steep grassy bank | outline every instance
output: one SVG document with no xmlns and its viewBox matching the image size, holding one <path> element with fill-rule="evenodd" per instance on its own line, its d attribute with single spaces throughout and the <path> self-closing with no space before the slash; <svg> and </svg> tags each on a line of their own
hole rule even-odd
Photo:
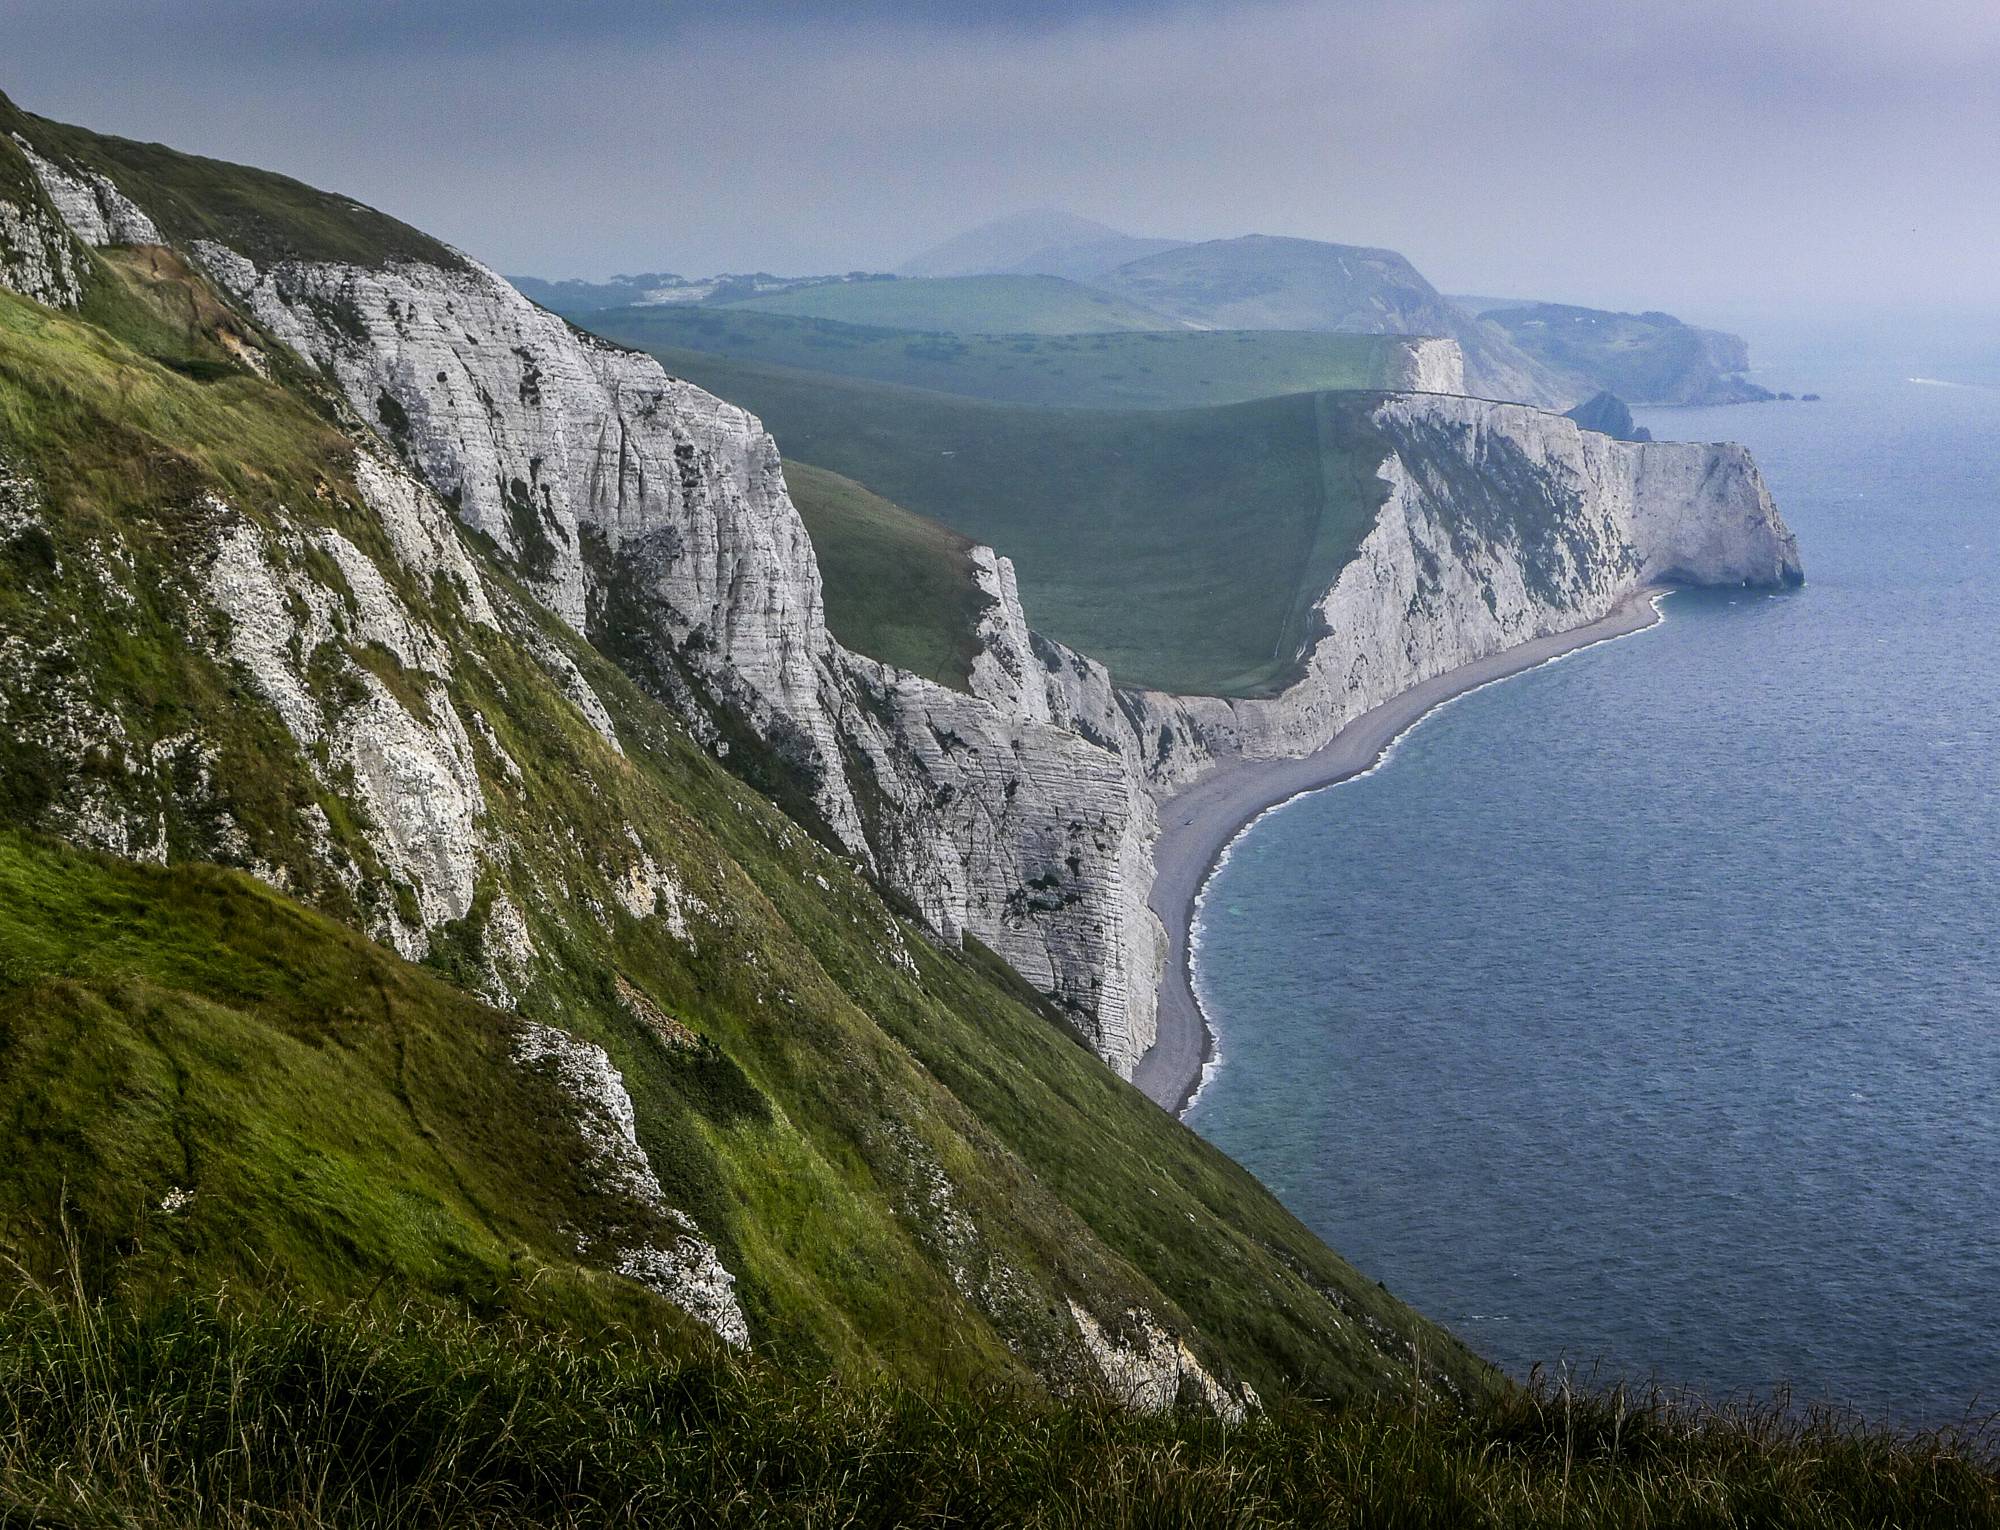
<svg viewBox="0 0 2000 1530">
<path fill-rule="evenodd" d="M 55 1526 L 786 1524 L 1103 1527 L 1587 1526 L 1976 1527 L 2000 1523 L 2000 1481 L 1979 1438 L 1873 1435 L 1836 1416 L 1793 1419 L 1752 1407 L 1712 1412 L 1663 1399 L 1526 1390 L 1476 1409 L 1397 1401 L 1339 1409 L 1291 1398 L 1235 1430 L 1184 1414 L 1145 1419 L 1096 1400 L 1058 1406 L 1011 1391 L 810 1386 L 766 1366 L 635 1331 L 580 1348 L 531 1324 L 477 1323 L 395 1303 L 328 1309 L 196 1296 L 133 1311 L 41 1290 L 16 1301 L 0 1320 L 0 1521 Z"/>
<path fill-rule="evenodd" d="M 976 626 L 991 601 L 974 580 L 970 540 L 941 524 L 909 512 L 836 473 L 794 462 L 785 467 L 787 486 L 812 539 L 824 582 L 828 628 L 847 648 L 964 691 L 978 649 Z"/>
</svg>

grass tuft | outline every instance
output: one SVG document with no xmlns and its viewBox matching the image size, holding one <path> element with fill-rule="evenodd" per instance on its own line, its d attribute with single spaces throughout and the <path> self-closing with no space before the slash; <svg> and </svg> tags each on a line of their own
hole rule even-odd
<svg viewBox="0 0 2000 1530">
<path fill-rule="evenodd" d="M 1875 1432 L 1844 1416 L 1748 1406 L 1708 1410 L 1674 1398 L 1527 1388 L 1473 1409 L 1378 1402 L 1335 1409 L 1294 1397 L 1235 1429 L 1186 1413 L 1142 1418 L 1095 1398 L 1059 1404 L 1008 1388 L 828 1385 L 704 1344 L 620 1334 L 582 1347 L 523 1320 L 482 1323 L 421 1305 L 325 1307 L 187 1292 L 140 1309 L 90 1300 L 77 1284 L 24 1285 L 0 1318 L 0 1519 L 12 1524 L 149 1526 L 540 1525 L 1312 1526 L 1978 1526 L 2000 1523 L 2000 1492 L 1989 1434 Z"/>
</svg>

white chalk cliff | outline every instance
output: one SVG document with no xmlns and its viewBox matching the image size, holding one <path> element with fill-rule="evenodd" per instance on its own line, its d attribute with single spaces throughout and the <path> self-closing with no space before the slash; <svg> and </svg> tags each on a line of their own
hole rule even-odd
<svg viewBox="0 0 2000 1530">
<path fill-rule="evenodd" d="M 1646 582 L 1781 583 L 1798 578 L 1797 548 L 1740 447 L 1613 442 L 1553 413 L 1462 397 L 1464 360 L 1447 339 L 1413 345 L 1406 387 L 1375 409 L 1387 494 L 1373 529 L 1318 604 L 1319 630 L 1290 689 L 1267 701 L 1120 691 L 1100 664 L 1028 631 L 1009 562 L 981 549 L 978 575 L 990 598 L 968 695 L 845 651 L 827 631 L 819 570 L 772 441 L 752 416 L 545 312 L 476 262 L 354 265 L 288 260 L 262 265 L 209 241 L 192 253 L 268 330 L 323 370 L 360 414 L 558 618 L 614 656 L 719 755 L 755 749 L 794 790 L 792 804 L 874 875 L 909 899 L 943 938 L 977 937 L 1064 1010 L 1110 1065 L 1127 1076 L 1151 1043 L 1164 937 L 1147 905 L 1157 801 L 1220 757 L 1305 753 L 1358 713 L 1423 679 L 1533 637 L 1592 621 Z M 415 908 L 381 912 L 379 933 L 410 953 L 471 905 L 484 809 L 469 762 L 475 735 L 444 705 L 422 720 L 362 674 L 366 705 L 345 718 L 285 712 L 287 726 L 368 787 L 383 862 L 423 892 Z M 350 578 L 345 610 L 292 588 L 279 549 L 245 527 L 223 541 L 209 579 L 216 601 L 269 614 L 231 638 L 283 708 L 294 625 L 342 626 L 399 652 L 416 673 L 448 672 L 452 658 L 366 579 Z M 425 579 L 443 566 L 492 619 L 461 549 L 445 554 L 406 474 L 387 461 L 366 466 L 368 498 L 385 523 L 416 527 L 396 550 Z M 147 216 L 110 186 L 36 161 L 48 204 L 85 243 L 158 237 Z M 0 279 L 47 301 L 75 303 L 78 277 L 64 240 L 25 220 L 1 242 L 15 253 Z M 612 719 L 559 652 L 546 661 L 598 731 L 617 744 Z M 347 569 L 343 547 L 318 549 Z"/>
</svg>

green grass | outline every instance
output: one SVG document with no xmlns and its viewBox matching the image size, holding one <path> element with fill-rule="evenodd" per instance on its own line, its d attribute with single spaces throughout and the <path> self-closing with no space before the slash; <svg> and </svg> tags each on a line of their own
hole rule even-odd
<svg viewBox="0 0 2000 1530">
<path fill-rule="evenodd" d="M 836 639 L 852 650 L 963 691 L 978 649 L 976 625 L 992 601 L 974 581 L 968 539 L 944 526 L 908 512 L 834 472 L 792 462 L 785 467 L 788 488 L 811 537 L 824 581 L 827 623 Z"/>
<path fill-rule="evenodd" d="M 1171 330 L 1183 327 L 1179 322 L 1110 295 L 1056 276 L 987 276 L 836 281 L 769 294 L 724 305 L 728 309 L 767 312 L 902 329 L 1009 335 L 1032 334 L 1073 334 L 1101 331 Z"/>
<path fill-rule="evenodd" d="M 601 1317 L 637 1301 L 621 1281 L 590 1274 L 576 1252 L 575 1227 L 610 1236 L 646 1214 L 594 1184 L 568 1104 L 553 1083 L 511 1062 L 515 1022 L 323 916 L 298 907 L 242 875 L 200 865 L 166 870 L 94 857 L 0 830 L 0 1114 L 9 1150 L 0 1163 L 0 1227 L 12 1256 L 46 1267 L 62 1227 L 77 1276 L 96 1290 L 162 1291 L 191 1269 L 204 1278 L 325 1299 L 385 1281 L 478 1311 L 546 1311 L 568 1300 Z M 174 1191 L 193 1192 L 184 1208 L 168 1209 Z"/>
<path fill-rule="evenodd" d="M 1283 687 L 1311 636 L 1311 608 L 1372 526 L 1383 488 L 1374 476 L 1384 452 L 1365 424 L 1368 394 L 1295 395 L 1197 411 L 1091 411 L 1009 406 L 736 361 L 696 352 L 660 350 L 667 369 L 750 409 L 772 430 L 785 457 L 836 471 L 897 503 L 995 547 L 1015 561 L 1027 614 L 1035 628 L 1105 662 L 1121 683 L 1191 693 L 1259 696 Z"/>
<path fill-rule="evenodd" d="M 97 256 L 82 316 L 64 315 L 11 293 L 0 292 L 0 440 L 56 491 L 67 514 L 100 515 L 121 504 L 179 502 L 208 487 L 258 508 L 313 494 L 329 460 L 349 454 L 344 437 L 292 390 L 230 363 L 218 335 L 246 336 L 249 326 L 227 312 L 176 257 L 113 253 Z M 195 316 L 184 322 L 166 317 L 174 308 Z"/>
<path fill-rule="evenodd" d="M 1665 1527 L 1982 1527 L 2000 1522 L 2000 1490 L 1988 1441 L 1976 1435 L 1895 1436 L 1826 1414 L 1799 1417 L 1755 1406 L 1710 1410 L 1661 1396 L 1581 1395 L 1563 1387 L 1524 1391 L 1475 1407 L 1387 1401 L 1335 1409 L 1291 1397 L 1234 1430 L 1181 1413 L 1144 1419 L 1088 1397 L 1062 1406 L 1011 1390 L 819 1386 L 771 1368 L 639 1333 L 581 1347 L 530 1323 L 469 1321 L 410 1304 L 327 1309 L 199 1294 L 142 1308 L 93 1303 L 59 1287 L 29 1291 L 0 1316 L 0 1521 L 47 1526 L 660 1525 L 1207 1527 Z"/>
<path fill-rule="evenodd" d="M 134 142 L 32 116 L 0 94 L 0 134 L 19 132 L 47 159 L 80 164 L 106 175 L 150 215 L 168 238 L 179 245 L 202 238 L 220 241 L 261 265 L 289 258 L 377 265 L 398 259 L 421 260 L 447 267 L 458 267 L 462 259 L 439 241 L 345 196 L 325 192 L 272 172 L 186 154 L 159 144 Z"/>
<path fill-rule="evenodd" d="M 1027 335 L 920 332 L 727 307 L 653 305 L 593 311 L 583 317 L 588 328 L 618 342 L 642 349 L 701 351 L 741 361 L 797 368 L 1008 403 L 1108 409 L 1188 408 L 1308 391 L 1387 388 L 1397 383 L 1407 342 L 1395 336 L 1269 331 L 1162 330 L 1126 333 Z"/>
</svg>

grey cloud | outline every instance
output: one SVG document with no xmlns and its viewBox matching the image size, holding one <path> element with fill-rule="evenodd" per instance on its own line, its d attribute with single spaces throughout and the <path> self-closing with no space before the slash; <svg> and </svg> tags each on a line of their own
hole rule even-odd
<svg viewBox="0 0 2000 1530">
<path fill-rule="evenodd" d="M 1649 306 L 1952 300 L 2000 306 L 1995 175 L 2000 166 L 2000 8 L 1951 0 L 1889 8 L 1830 0 L 1604 6 L 1594 0 L 1294 0 L 1173 6 L 1023 4 L 960 10 L 920 4 L 685 6 L 603 3 L 481 6 L 475 28 L 462 8 L 365 1 L 302 20 L 276 0 L 136 8 L 29 0 L 0 83 L 31 109 L 283 169 L 375 202 L 513 271 L 602 275 L 616 270 L 881 267 L 974 221 L 1024 206 L 1059 204 L 1137 231 L 1204 237 L 1256 230 L 1395 246 L 1448 288 Z M 107 52 L 100 41 L 116 9 L 148 43 Z M 217 46 L 225 16 L 237 27 L 235 46 Z"/>
</svg>

